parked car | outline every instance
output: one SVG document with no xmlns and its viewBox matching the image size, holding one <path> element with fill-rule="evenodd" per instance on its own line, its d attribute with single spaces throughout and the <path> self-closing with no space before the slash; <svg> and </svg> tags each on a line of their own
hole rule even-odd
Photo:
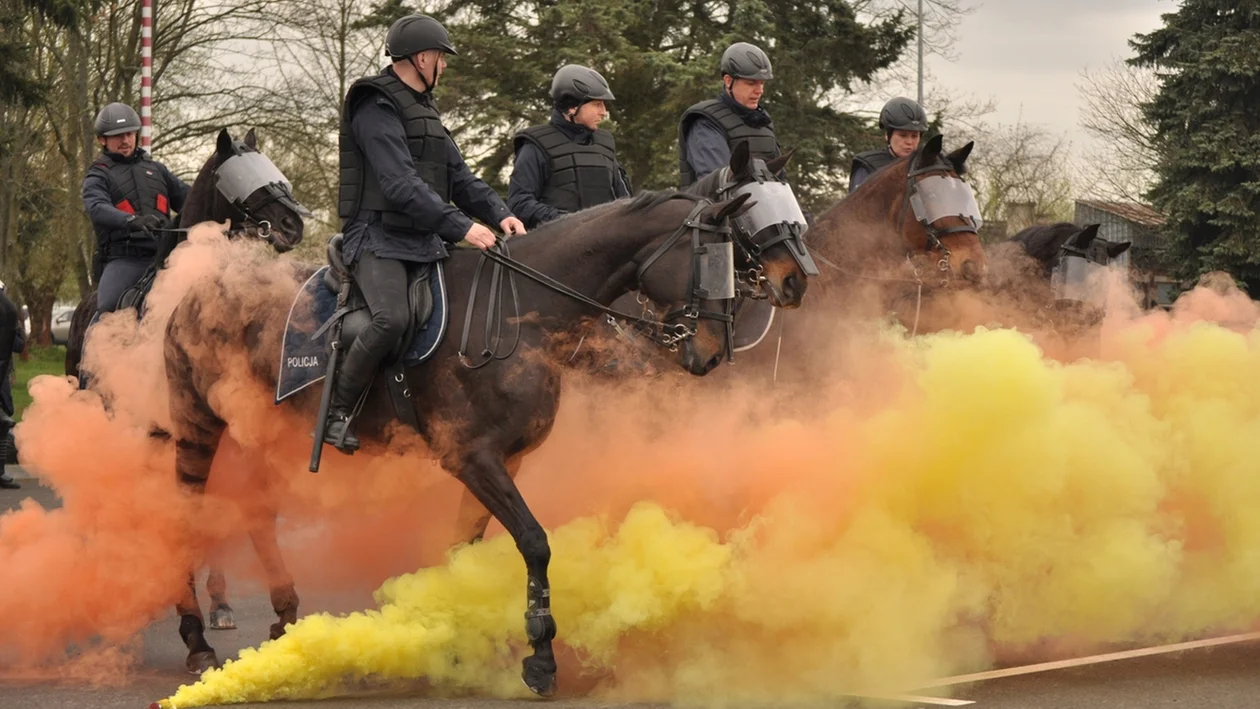
<svg viewBox="0 0 1260 709">
<path fill-rule="evenodd" d="M 67 345 L 69 337 L 71 324 L 76 305 L 59 305 L 54 307 L 51 328 L 51 339 L 53 344 L 58 345 Z"/>
</svg>

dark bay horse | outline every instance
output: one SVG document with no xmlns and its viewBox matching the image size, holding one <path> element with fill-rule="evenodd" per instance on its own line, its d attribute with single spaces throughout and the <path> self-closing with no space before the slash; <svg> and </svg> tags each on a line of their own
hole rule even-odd
<svg viewBox="0 0 1260 709">
<path fill-rule="evenodd" d="M 1077 331 L 1098 324 L 1105 313 L 1105 297 L 1096 288 L 1103 284 L 1083 282 L 1091 271 L 1105 270 L 1112 262 L 1130 248 L 1132 242 L 1111 242 L 1099 236 L 1099 223 L 1081 227 L 1068 222 L 1029 226 L 1008 239 L 989 246 L 987 250 L 991 267 L 985 290 L 1005 306 L 1009 326 L 1030 328 L 1049 327 L 1062 331 Z"/>
<path fill-rule="evenodd" d="M 225 128 L 217 136 L 215 152 L 204 163 L 192 185 L 179 218 L 179 232 L 164 232 L 159 240 L 163 244 L 154 260 L 155 268 L 160 265 L 188 229 L 205 222 L 224 223 L 231 219 L 232 226 L 228 233 L 229 238 L 249 237 L 266 239 L 279 254 L 289 251 L 302 241 L 304 234 L 304 217 L 310 214 L 293 198 L 286 181 L 269 161 L 261 164 L 255 131 L 250 129 L 241 141 L 234 140 Z M 81 300 L 74 313 L 67 343 L 65 375 L 79 377 L 86 336 L 97 310 L 96 292 Z M 231 629 L 236 627 L 232 609 L 227 599 L 226 579 L 213 561 L 206 586 L 211 599 L 211 628 Z M 234 158 L 260 162 L 245 171 L 235 170 L 235 178 L 254 173 L 258 185 L 242 200 L 231 201 L 220 186 L 220 168 Z M 164 438 L 159 430 L 154 437 Z"/>
<path fill-rule="evenodd" d="M 545 354 L 554 337 L 578 325 L 630 290 L 638 290 L 669 313 L 658 324 L 657 335 L 679 336 L 676 362 L 693 375 L 708 374 L 727 353 L 726 323 L 714 317 L 685 314 L 722 312 L 722 303 L 694 300 L 693 273 L 704 245 L 724 242 L 722 226 L 754 205 L 744 196 L 714 204 L 682 193 L 645 193 L 571 215 L 507 242 L 516 261 L 562 281 L 578 296 L 524 277 L 517 277 L 521 318 L 493 317 L 507 333 L 520 332 L 516 354 L 474 367 L 463 357 L 461 339 L 451 332 L 428 362 L 406 370 L 404 377 L 428 450 L 512 536 L 525 562 L 528 577 L 526 635 L 534 653 L 523 662 L 523 680 L 539 695 L 553 694 L 557 669 L 552 647 L 557 627 L 551 616 L 547 571 L 551 552 L 545 531 L 532 514 L 512 478 L 523 457 L 545 442 L 560 404 L 561 369 Z M 199 282 L 177 306 L 168 322 L 165 355 L 179 481 L 194 491 L 203 490 L 229 416 L 209 390 L 235 372 L 249 372 L 257 397 L 271 399 L 280 363 L 280 344 L 297 281 L 248 270 L 243 266 L 220 278 Z M 266 572 L 278 621 L 270 630 L 276 638 L 297 618 L 298 596 L 281 556 L 273 525 L 250 533 Z M 195 589 L 190 585 L 178 607 L 189 670 L 197 672 L 218 663 L 205 637 Z M 383 373 L 371 388 L 360 418 L 359 432 L 366 445 L 378 440 L 395 416 Z M 484 255 L 460 248 L 446 262 L 451 314 L 463 313 L 470 300 L 468 286 Z M 319 392 L 311 387 L 284 401 L 314 422 Z M 490 284 L 482 280 L 475 302 L 473 323 L 486 323 Z M 229 289 L 227 278 L 250 286 Z"/>
<path fill-rule="evenodd" d="M 232 225 L 228 237 L 248 236 L 267 239 L 278 253 L 285 253 L 301 243 L 304 235 L 303 215 L 310 215 L 289 194 L 281 196 L 275 185 L 263 184 L 242 203 L 232 203 L 217 186 L 219 167 L 233 157 L 253 154 L 261 156 L 254 129 L 249 130 L 242 141 L 234 140 L 225 127 L 217 136 L 215 151 L 203 165 L 191 186 L 184 207 L 179 214 L 178 232 L 167 232 L 160 235 L 161 246 L 154 263 L 160 264 L 180 238 L 172 238 L 203 222 L 224 223 L 231 219 Z M 94 290 L 77 305 L 71 323 L 66 349 L 65 375 L 79 377 L 86 333 L 97 311 L 97 298 Z"/>
</svg>

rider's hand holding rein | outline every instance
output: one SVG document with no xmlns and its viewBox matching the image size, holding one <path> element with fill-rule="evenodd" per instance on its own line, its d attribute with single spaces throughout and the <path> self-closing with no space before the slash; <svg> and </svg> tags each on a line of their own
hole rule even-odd
<svg viewBox="0 0 1260 709">
<path fill-rule="evenodd" d="M 474 222 L 465 235 L 464 239 L 474 246 L 482 250 L 486 250 L 496 243 L 496 236 L 490 229 L 479 223 Z M 509 220 L 505 219 L 504 224 Z"/>
<path fill-rule="evenodd" d="M 503 219 L 500 224 L 501 230 L 507 238 L 509 237 L 526 233 L 526 229 L 522 221 L 514 216 L 510 216 Z"/>
</svg>

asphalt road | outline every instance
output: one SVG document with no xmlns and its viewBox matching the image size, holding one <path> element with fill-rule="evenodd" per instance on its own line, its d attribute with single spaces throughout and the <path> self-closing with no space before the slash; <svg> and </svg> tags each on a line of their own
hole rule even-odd
<svg viewBox="0 0 1260 709">
<path fill-rule="evenodd" d="M 970 702 L 977 709 L 1151 709 L 1170 706 L 1180 709 L 1260 709 L 1260 642 L 1247 642 L 985 681 L 936 694 Z M 173 613 L 145 630 L 141 661 L 122 686 L 90 687 L 60 680 L 17 680 L 0 668 L 0 709 L 143 709 L 153 701 L 170 695 L 178 687 L 191 679 L 182 669 L 185 652 L 176 632 L 176 620 Z M 498 709 L 527 703 L 476 698 L 439 699 L 413 693 L 402 696 L 372 696 L 310 702 L 285 702 L 285 709 L 360 707 L 375 709 L 450 707 Z M 262 641 L 273 618 L 266 596 L 243 596 L 236 603 L 238 630 L 214 632 L 210 638 L 222 658 L 232 657 L 242 648 Z M 55 494 L 25 478 L 23 491 L 0 491 L 0 510 L 14 509 L 28 495 L 47 507 L 56 505 Z M 550 706 L 591 708 L 623 706 L 572 696 L 547 702 Z M 901 708 L 941 706 L 914 702 L 867 702 L 863 705 Z M 932 689 L 916 692 L 918 696 L 932 696 Z M 321 610 L 305 602 L 304 611 Z M 839 700 L 830 706 L 845 705 Z"/>
</svg>

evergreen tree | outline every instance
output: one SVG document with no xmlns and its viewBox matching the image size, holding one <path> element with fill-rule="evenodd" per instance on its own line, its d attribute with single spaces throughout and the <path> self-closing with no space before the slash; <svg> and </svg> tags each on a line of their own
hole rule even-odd
<svg viewBox="0 0 1260 709">
<path fill-rule="evenodd" d="M 1245 283 L 1253 296 L 1260 294 L 1260 3 L 1255 0 L 1183 0 L 1178 11 L 1163 15 L 1164 26 L 1130 41 L 1138 55 L 1129 62 L 1156 70 L 1160 87 L 1155 97 L 1141 108 L 1155 129 L 1156 181 L 1148 195 L 1154 207 L 1167 215 L 1163 260 L 1183 278 L 1223 269 Z"/>
</svg>

